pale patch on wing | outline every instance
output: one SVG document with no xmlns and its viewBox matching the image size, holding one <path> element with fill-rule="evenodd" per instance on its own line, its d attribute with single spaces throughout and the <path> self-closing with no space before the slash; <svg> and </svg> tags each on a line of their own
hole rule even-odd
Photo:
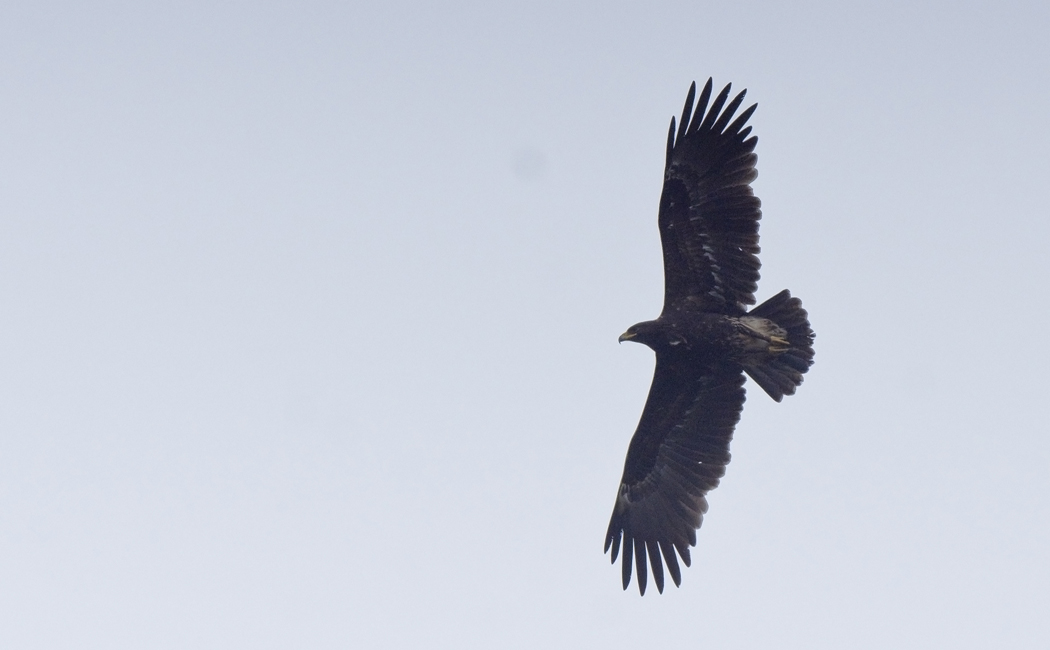
<svg viewBox="0 0 1050 650">
<path fill-rule="evenodd" d="M 705 242 L 702 246 L 703 256 L 708 262 L 708 269 L 713 280 L 713 287 L 707 294 L 722 301 L 725 301 L 724 286 L 723 280 L 720 274 L 721 268 L 716 257 L 714 249 L 709 245 L 705 236 Z"/>
</svg>

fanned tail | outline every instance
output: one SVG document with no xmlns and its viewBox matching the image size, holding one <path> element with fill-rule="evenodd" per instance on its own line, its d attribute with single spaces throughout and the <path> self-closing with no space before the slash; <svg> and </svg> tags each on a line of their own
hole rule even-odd
<svg viewBox="0 0 1050 650">
<path fill-rule="evenodd" d="M 750 311 L 747 315 L 768 319 L 787 332 L 788 348 L 761 365 L 755 366 L 745 366 L 745 372 L 776 401 L 780 402 L 785 395 L 792 395 L 803 380 L 803 376 L 812 365 L 814 356 L 813 344 L 815 336 L 808 320 L 808 314 L 802 306 L 801 300 L 791 296 L 788 290 L 783 290 Z"/>
</svg>

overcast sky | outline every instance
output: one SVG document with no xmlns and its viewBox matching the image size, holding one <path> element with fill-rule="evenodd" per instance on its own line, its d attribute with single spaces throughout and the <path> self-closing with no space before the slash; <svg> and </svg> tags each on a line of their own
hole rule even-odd
<svg viewBox="0 0 1050 650">
<path fill-rule="evenodd" d="M 0 646 L 14 648 L 677 648 L 1050 648 L 1050 496 L 1048 184 L 1050 161 L 1050 4 L 1043 2 L 876 2 L 499 3 L 11 2 L 0 4 Z M 625 454 L 652 376 L 652 351 L 616 340 L 629 325 L 658 315 L 664 290 L 656 218 L 668 120 L 680 110 L 691 80 L 750 89 L 763 205 L 761 301 L 785 287 L 802 298 L 816 331 L 816 363 L 797 394 L 776 405 L 750 382 L 726 477 L 715 492 L 681 589 L 623 592 L 602 546 Z"/>
</svg>

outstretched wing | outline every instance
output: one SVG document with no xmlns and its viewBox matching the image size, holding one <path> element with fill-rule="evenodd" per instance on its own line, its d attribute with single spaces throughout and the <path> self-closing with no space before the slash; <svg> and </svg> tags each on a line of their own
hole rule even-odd
<svg viewBox="0 0 1050 650">
<path fill-rule="evenodd" d="M 758 137 L 748 137 L 752 127 L 743 127 L 758 105 L 748 107 L 730 124 L 746 93 L 742 91 L 726 106 L 731 86 L 727 85 L 707 109 L 713 84 L 709 78 L 693 111 L 696 83 L 690 87 L 677 134 L 673 117 L 668 136 L 666 166 L 659 215 L 665 274 L 664 313 L 690 303 L 704 311 L 734 315 L 743 314 L 755 301 L 754 295 L 759 277 L 758 222 L 761 216 L 759 199 L 754 196 L 750 184 L 757 176 L 755 147 Z"/>
<path fill-rule="evenodd" d="M 696 544 L 696 532 L 708 507 L 705 494 L 717 486 L 730 459 L 729 444 L 745 399 L 744 376 L 740 368 L 720 363 L 690 364 L 664 359 L 658 354 L 653 383 L 639 424 L 629 446 L 624 471 L 606 538 L 605 552 L 612 548 L 611 562 L 615 563 L 623 539 L 622 579 L 624 590 L 629 586 L 633 562 L 637 567 L 639 591 L 644 595 L 647 579 L 646 560 L 648 556 L 658 590 L 663 591 L 663 567 L 661 555 L 676 586 L 680 585 L 681 574 L 675 550 L 687 566 L 691 565 L 689 547 Z"/>
</svg>

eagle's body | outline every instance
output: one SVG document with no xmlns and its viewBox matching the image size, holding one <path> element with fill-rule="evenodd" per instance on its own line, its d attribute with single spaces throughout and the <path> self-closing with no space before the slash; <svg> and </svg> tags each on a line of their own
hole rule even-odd
<svg viewBox="0 0 1050 650">
<path fill-rule="evenodd" d="M 717 486 L 730 459 L 729 444 L 746 396 L 743 388 L 745 372 L 776 401 L 793 393 L 812 363 L 814 335 L 800 301 L 785 290 L 750 311 L 759 276 L 758 241 L 759 202 L 749 186 L 756 176 L 754 150 L 757 140 L 744 125 L 756 107 L 751 106 L 729 125 L 744 96 L 743 91 L 724 108 L 731 86 L 726 86 L 705 114 L 713 85 L 709 79 L 692 113 L 695 83 L 690 89 L 677 135 L 672 118 L 659 216 L 665 274 L 665 303 L 660 317 L 631 326 L 620 338 L 646 344 L 656 352 L 656 368 L 650 393 L 630 446 L 605 545 L 614 562 L 623 543 L 623 587 L 629 585 L 633 565 L 637 565 L 639 590 L 644 595 L 649 561 L 658 589 L 662 592 L 664 562 L 676 585 L 682 580 L 677 556 L 690 565 L 690 549 L 707 508 L 706 493 Z"/>
</svg>

